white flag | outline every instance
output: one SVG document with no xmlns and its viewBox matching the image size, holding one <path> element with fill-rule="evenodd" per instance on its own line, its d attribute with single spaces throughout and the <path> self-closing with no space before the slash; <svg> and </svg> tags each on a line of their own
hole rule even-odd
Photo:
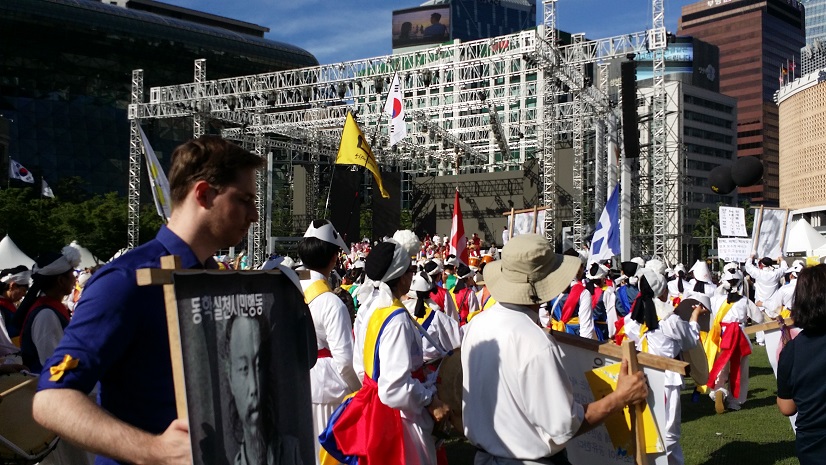
<svg viewBox="0 0 826 465">
<path fill-rule="evenodd" d="M 49 197 L 54 198 L 54 194 L 52 190 L 45 180 L 46 179 L 42 179 L 41 194 L 45 197 Z"/>
<path fill-rule="evenodd" d="M 145 158 L 148 171 L 149 179 L 157 212 L 165 221 L 169 219 L 171 213 L 170 194 L 170 189 L 168 180 L 141 126 L 139 126 L 141 138 L 144 148 Z"/>
<path fill-rule="evenodd" d="M 11 159 L 10 158 L 9 177 L 12 179 L 17 179 L 27 183 L 34 183 L 34 178 L 32 173 L 15 160 Z"/>
<path fill-rule="evenodd" d="M 392 147 L 404 138 L 407 134 L 407 129 L 405 120 L 403 92 L 398 74 L 396 74 L 393 79 L 388 97 L 385 105 L 384 112 L 390 116 L 389 131 L 390 146 Z"/>
</svg>

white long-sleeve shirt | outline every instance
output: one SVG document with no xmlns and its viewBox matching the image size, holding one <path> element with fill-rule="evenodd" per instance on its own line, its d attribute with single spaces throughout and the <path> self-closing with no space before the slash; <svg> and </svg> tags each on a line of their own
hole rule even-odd
<svg viewBox="0 0 826 465">
<path fill-rule="evenodd" d="M 352 327 L 349 314 L 346 307 L 336 295 L 330 292 L 326 292 L 317 296 L 309 305 L 315 329 L 318 349 L 329 349 L 331 357 L 319 358 L 310 372 L 312 402 L 320 404 L 340 403 L 344 396 L 359 389 L 361 384 L 353 368 L 353 346 Z M 302 289 L 306 292 L 307 288 L 315 282 L 326 279 L 323 274 L 310 270 L 310 279 L 301 280 Z"/>
<path fill-rule="evenodd" d="M 779 315 L 781 308 L 784 307 L 788 310 L 793 309 L 794 299 L 794 294 L 796 287 L 797 279 L 792 279 L 790 282 L 784 285 L 768 299 L 762 303 L 765 311 L 770 317 L 775 318 Z"/>
<path fill-rule="evenodd" d="M 53 354 L 64 334 L 64 330 L 59 318 L 54 311 L 47 309 L 38 312 L 32 323 L 31 331 L 32 339 L 37 350 L 40 363 L 43 366 Z"/>
<path fill-rule="evenodd" d="M 726 323 L 737 322 L 742 326 L 746 324 L 749 317 L 756 323 L 763 323 L 763 314 L 757 306 L 750 300 L 746 297 L 743 297 L 733 304 L 731 308 L 723 318 L 720 323 Z M 712 309 L 711 321 L 715 320 L 717 314 L 722 306 L 727 300 L 727 295 L 715 295 L 711 301 Z"/>
<path fill-rule="evenodd" d="M 586 287 L 579 296 L 578 307 L 578 315 L 580 327 L 579 330 L 579 335 L 582 337 L 592 339 L 596 339 L 593 317 L 592 304 L 592 296 Z"/>
<path fill-rule="evenodd" d="M 460 347 L 462 338 L 462 332 L 457 322 L 442 312 L 434 309 L 432 314 L 432 318 L 426 328 L 427 333 L 437 342 L 444 351 L 450 351 Z M 424 337 L 422 338 L 423 350 L 423 358 L 425 362 L 442 358 L 442 353 Z M 412 316 L 418 299 L 409 299 L 402 302 Z M 432 308 L 434 304 L 432 300 L 426 299 L 426 306 Z"/>
<path fill-rule="evenodd" d="M 780 279 L 788 268 L 788 266 L 785 261 L 781 261 L 779 269 L 775 269 L 770 267 L 759 268 L 750 260 L 745 263 L 745 270 L 755 281 L 755 293 L 754 297 L 755 301 L 766 301 L 780 288 Z"/>
<path fill-rule="evenodd" d="M 675 313 L 671 313 L 659 321 L 658 329 L 646 332 L 641 339 L 640 332 L 641 325 L 631 318 L 630 314 L 625 316 L 624 328 L 626 335 L 635 342 L 637 349 L 641 351 L 643 347 L 642 341 L 647 339 L 648 347 L 648 353 L 669 358 L 673 358 L 679 355 L 682 351 L 691 349 L 699 345 L 699 325 L 695 322 L 687 322 L 683 320 Z M 665 386 L 682 386 L 682 377 L 675 372 L 665 371 Z M 655 305 L 663 304 L 671 307 L 668 311 L 673 312 L 673 306 L 665 302 L 655 300 Z"/>
<path fill-rule="evenodd" d="M 584 417 L 584 407 L 573 400 L 573 391 L 561 361 L 562 355 L 559 347 L 553 338 L 539 327 L 536 312 L 521 306 L 497 303 L 477 316 L 467 325 L 461 353 L 463 374 L 463 419 L 466 435 L 470 442 L 495 456 L 531 460 L 547 457 L 560 452 L 579 429 Z"/>
</svg>

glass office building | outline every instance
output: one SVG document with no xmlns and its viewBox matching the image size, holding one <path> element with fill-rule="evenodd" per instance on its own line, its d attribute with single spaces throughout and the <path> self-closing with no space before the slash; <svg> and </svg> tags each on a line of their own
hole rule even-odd
<svg viewBox="0 0 826 465">
<path fill-rule="evenodd" d="M 212 79 L 317 65 L 317 60 L 308 52 L 297 47 L 262 38 L 267 28 L 148 0 L 122 0 L 120 6 L 93 0 L 3 0 L 0 4 L 0 115 L 6 120 L 8 129 L 0 140 L 9 143 L 3 164 L 11 157 L 54 186 L 63 177 L 78 176 L 86 180 L 88 189 L 95 193 L 116 191 L 125 195 L 128 176 L 129 130 L 127 107 L 130 100 L 132 69 L 143 69 L 147 96 L 150 87 L 193 81 L 194 59 L 206 58 L 207 79 Z M 177 120 L 153 120 L 144 126 L 163 164 L 173 148 L 193 134 L 189 118 Z"/>
<path fill-rule="evenodd" d="M 806 44 L 811 46 L 816 39 L 826 40 L 826 0 L 800 0 L 805 7 L 805 22 Z"/>
<path fill-rule="evenodd" d="M 753 203 L 777 206 L 779 201 L 779 175 L 778 156 L 779 152 L 778 111 L 772 97 L 780 86 L 783 68 L 790 62 L 800 63 L 800 49 L 804 44 L 804 7 L 795 0 L 722 0 L 713 2 L 703 1 L 683 7 L 678 34 L 692 36 L 719 47 L 720 64 L 719 73 L 719 92 L 737 99 L 737 156 L 759 156 L 764 165 L 765 172 L 762 184 L 738 189 L 740 196 L 748 198 Z"/>
</svg>

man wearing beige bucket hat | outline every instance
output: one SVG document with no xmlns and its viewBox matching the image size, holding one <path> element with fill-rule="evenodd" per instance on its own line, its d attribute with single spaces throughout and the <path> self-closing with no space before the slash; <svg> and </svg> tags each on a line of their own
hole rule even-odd
<svg viewBox="0 0 826 465">
<path fill-rule="evenodd" d="M 478 448 L 475 464 L 569 464 L 564 449 L 568 441 L 600 424 L 612 413 L 646 398 L 648 391 L 642 372 L 626 376 L 627 366 L 624 360 L 616 391 L 592 404 L 583 405 L 574 401 L 572 387 L 561 363 L 562 353 L 555 340 L 541 329 L 538 323 L 538 310 L 541 304 L 549 301 L 565 289 L 579 270 L 581 263 L 579 259 L 555 254 L 546 240 L 539 235 L 527 234 L 513 237 L 502 250 L 502 259 L 488 264 L 485 269 L 485 281 L 496 304 L 480 314 L 467 326 L 462 346 L 463 394 L 463 421 L 467 438 Z"/>
</svg>

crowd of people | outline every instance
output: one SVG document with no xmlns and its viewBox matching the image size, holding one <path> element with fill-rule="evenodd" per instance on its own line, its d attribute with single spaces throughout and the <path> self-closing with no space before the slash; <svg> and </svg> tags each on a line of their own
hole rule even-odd
<svg viewBox="0 0 826 465">
<path fill-rule="evenodd" d="M 501 248 L 484 245 L 476 234 L 467 239 L 468 258 L 455 257 L 445 236 L 420 237 L 405 229 L 373 243 L 368 239 L 348 245 L 328 220 L 312 221 L 294 257 L 273 257 L 264 268 L 305 270 L 299 284 L 313 319 L 318 353 L 310 374 L 316 462 L 446 464 L 442 438 L 448 417 L 461 414 L 464 435 L 476 448 L 476 464 L 567 464 L 566 445 L 573 438 L 599 426 L 612 413 L 646 400 L 649 390 L 642 372 L 629 374 L 624 359 L 614 393 L 586 405 L 576 401 L 562 362 L 563 350 L 553 335 L 558 331 L 611 344 L 632 340 L 638 351 L 673 359 L 700 347 L 709 369 L 708 384 L 697 387 L 717 413 L 741 410 L 748 397 L 750 339 L 743 330 L 748 324 L 790 315 L 803 331 L 786 345 L 778 365 L 778 406 L 783 415 L 797 414 L 797 447 L 801 463 L 817 463 L 826 451 L 819 363 L 810 359 L 826 342 L 826 266 L 767 258 L 727 264 L 717 280 L 702 260 L 688 267 L 638 257 L 613 267 L 573 250 L 557 255 L 545 239 L 532 233 L 513 237 Z M 0 271 L 0 351 L 6 371 L 24 368 L 41 374 L 33 408 L 34 419 L 60 436 L 65 449 L 49 455 L 54 464 L 87 463 L 86 451 L 99 456 L 97 463 L 189 463 L 191 455 L 188 422 L 177 417 L 163 294 L 157 286 L 137 286 L 135 269 L 158 267 L 161 256 L 178 255 L 184 269 L 218 268 L 215 251 L 239 243 L 258 214 L 255 205 L 255 171 L 263 166 L 260 158 L 218 137 L 204 135 L 175 149 L 169 176 L 173 208 L 171 218 L 154 239 L 92 273 L 77 274 L 78 257 L 70 250 L 39 256 L 32 269 L 21 267 Z M 683 464 L 680 446 L 681 374 L 665 373 L 666 422 L 662 432 L 669 464 Z M 256 444 L 245 439 L 234 463 L 283 463 L 299 461 L 295 445 Z M 459 350 L 462 370 L 461 405 L 448 405 L 439 391 L 439 364 Z M 256 328 L 232 325 L 232 344 L 239 358 L 255 348 L 238 341 L 255 340 Z M 246 409 L 249 387 L 233 381 L 232 392 L 238 414 Z M 689 302 L 690 312 L 678 315 L 677 306 Z M 698 322 L 708 317 L 707 332 Z"/>
</svg>

